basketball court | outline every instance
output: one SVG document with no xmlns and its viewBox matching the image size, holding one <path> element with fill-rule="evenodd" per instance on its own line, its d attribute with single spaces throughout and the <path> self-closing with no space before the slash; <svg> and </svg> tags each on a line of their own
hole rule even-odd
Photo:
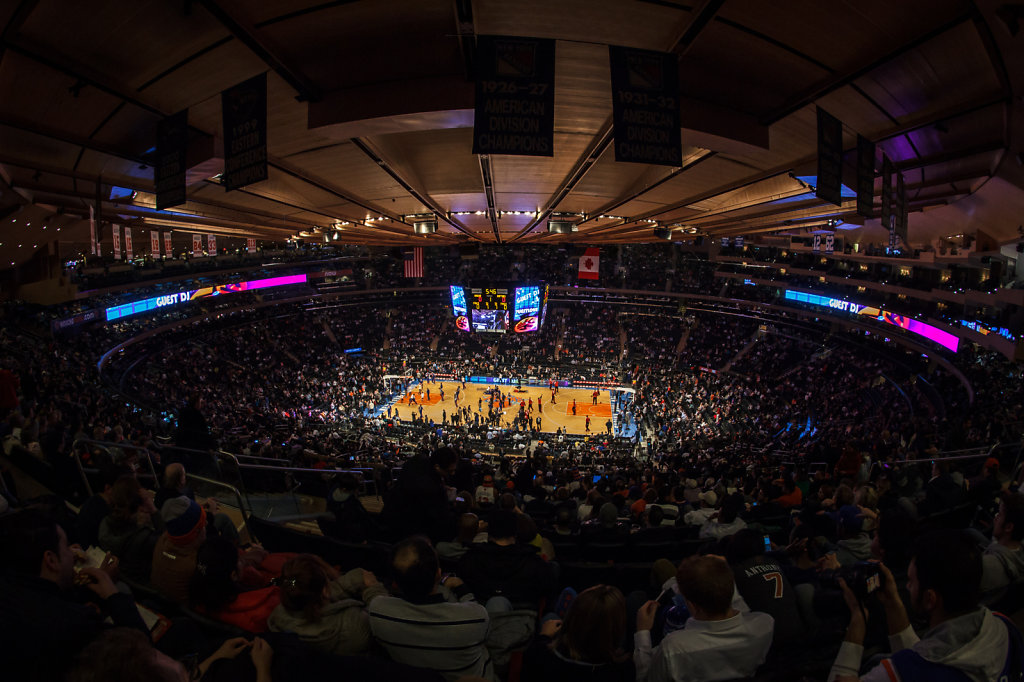
<svg viewBox="0 0 1024 682">
<path fill-rule="evenodd" d="M 403 421 L 411 420 L 414 414 L 418 416 L 422 407 L 422 418 L 441 424 L 445 415 L 449 422 L 452 414 L 460 407 L 469 407 L 474 415 L 479 412 L 482 420 L 486 418 L 491 397 L 487 391 L 499 390 L 506 400 L 501 425 L 506 426 L 518 416 L 520 404 L 533 405 L 532 417 L 541 419 L 541 432 L 555 432 L 559 427 L 570 433 L 586 434 L 586 421 L 590 418 L 590 434 L 607 433 L 607 421 L 612 418 L 611 395 L 608 389 L 598 389 L 597 405 L 593 404 L 594 389 L 578 388 L 559 388 L 553 405 L 550 389 L 542 386 L 528 386 L 518 389 L 513 385 L 502 385 L 467 383 L 466 388 L 461 390 L 457 408 L 454 398 L 456 388 L 461 389 L 462 383 L 451 381 L 441 382 L 435 381 L 410 385 L 408 391 L 398 401 L 391 404 Z M 440 394 L 443 385 L 444 401 Z"/>
</svg>

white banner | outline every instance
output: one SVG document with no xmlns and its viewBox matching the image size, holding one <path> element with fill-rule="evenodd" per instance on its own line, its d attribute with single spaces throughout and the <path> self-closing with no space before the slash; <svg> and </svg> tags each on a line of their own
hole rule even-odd
<svg viewBox="0 0 1024 682">
<path fill-rule="evenodd" d="M 216 236 L 211 234 L 207 236 L 207 241 L 208 245 L 207 249 L 209 256 L 215 256 L 217 253 Z"/>
<path fill-rule="evenodd" d="M 247 238 L 247 252 L 251 254 L 256 252 L 256 242 L 255 238 Z"/>
<path fill-rule="evenodd" d="M 121 258 L 120 226 L 115 224 L 112 227 L 112 233 L 114 257 L 115 260 L 120 260 Z"/>
<path fill-rule="evenodd" d="M 172 231 L 168 231 L 164 233 L 164 253 L 167 258 L 173 258 L 172 237 Z"/>
<path fill-rule="evenodd" d="M 96 235 L 96 226 L 94 212 L 94 206 L 89 206 L 90 244 L 90 253 L 93 255 L 98 255 Z"/>
<path fill-rule="evenodd" d="M 193 257 L 197 258 L 202 256 L 202 234 L 193 234 L 193 243 L 192 247 Z"/>
<path fill-rule="evenodd" d="M 131 228 L 127 226 L 124 229 L 125 248 L 127 256 L 127 260 L 132 260 L 134 256 Z"/>
<path fill-rule="evenodd" d="M 160 256 L 160 247 L 159 232 L 155 230 L 150 230 L 150 245 L 151 255 L 153 259 L 158 259 Z"/>
</svg>

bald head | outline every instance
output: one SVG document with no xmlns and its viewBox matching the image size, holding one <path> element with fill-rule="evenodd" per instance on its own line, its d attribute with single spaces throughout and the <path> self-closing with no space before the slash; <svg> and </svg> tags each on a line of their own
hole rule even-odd
<svg viewBox="0 0 1024 682">
<path fill-rule="evenodd" d="M 396 544 L 392 550 L 391 565 L 396 584 L 405 598 L 416 601 L 424 599 L 432 593 L 436 587 L 440 574 L 439 561 L 436 552 L 428 539 L 422 536 L 413 536 Z"/>
<path fill-rule="evenodd" d="M 165 468 L 164 475 L 163 484 L 165 488 L 180 490 L 184 488 L 186 480 L 186 474 L 184 466 L 180 463 L 172 463 Z"/>
</svg>

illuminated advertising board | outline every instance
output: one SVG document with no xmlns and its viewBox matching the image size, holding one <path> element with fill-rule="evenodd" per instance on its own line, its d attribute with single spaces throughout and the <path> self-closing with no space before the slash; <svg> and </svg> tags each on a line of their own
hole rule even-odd
<svg viewBox="0 0 1024 682">
<path fill-rule="evenodd" d="M 870 317 L 884 323 L 899 327 L 928 339 L 954 352 L 958 349 L 959 341 L 958 337 L 934 326 L 900 314 L 842 299 L 792 290 L 786 290 L 785 299 L 848 313 Z"/>
<path fill-rule="evenodd" d="M 307 282 L 307 274 L 301 274 L 217 285 L 193 290 L 187 290 L 148 298 L 105 309 L 105 317 L 108 322 L 159 309 L 171 307 L 202 298 L 241 292 L 303 283 Z"/>
<path fill-rule="evenodd" d="M 453 313 L 456 317 L 467 315 L 467 307 L 465 293 L 464 289 L 460 286 L 451 285 L 450 288 Z"/>
</svg>

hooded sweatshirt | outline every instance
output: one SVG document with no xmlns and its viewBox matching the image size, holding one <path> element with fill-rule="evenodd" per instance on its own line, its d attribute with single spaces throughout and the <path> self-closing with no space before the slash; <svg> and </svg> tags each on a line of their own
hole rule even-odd
<svg viewBox="0 0 1024 682">
<path fill-rule="evenodd" d="M 990 603 L 1002 596 L 1003 590 L 1009 585 L 1024 579 L 1024 549 L 1011 550 L 994 540 L 986 549 L 982 557 L 983 569 L 981 588 L 985 603 Z"/>
<path fill-rule="evenodd" d="M 1007 626 L 987 608 L 980 608 L 967 614 L 945 621 L 926 633 L 923 639 L 918 639 L 910 627 L 895 635 L 890 636 L 890 645 L 895 654 L 859 678 L 863 682 L 889 682 L 893 681 L 963 679 L 957 671 L 973 682 L 982 682 L 998 679 L 1007 661 L 1010 640 Z M 863 653 L 863 646 L 844 641 L 829 676 L 830 682 L 840 675 L 857 675 Z"/>
<path fill-rule="evenodd" d="M 364 652 L 369 648 L 372 639 L 367 612 L 364 607 L 377 597 L 388 593 L 386 588 L 379 583 L 367 588 L 363 584 L 362 569 L 353 569 L 328 584 L 330 599 L 323 607 L 317 620 L 308 620 L 302 612 L 290 612 L 282 605 L 277 605 L 267 622 L 268 629 L 273 632 L 291 632 L 297 634 L 301 640 L 324 652 L 339 655 L 356 655 Z"/>
</svg>

